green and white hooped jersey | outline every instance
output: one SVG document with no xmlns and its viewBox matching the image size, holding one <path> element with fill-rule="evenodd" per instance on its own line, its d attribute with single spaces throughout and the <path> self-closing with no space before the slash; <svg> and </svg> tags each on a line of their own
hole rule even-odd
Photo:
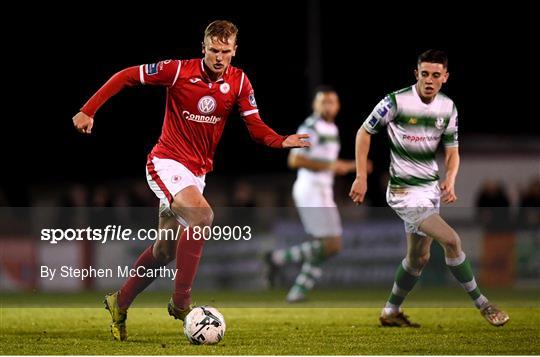
<svg viewBox="0 0 540 357">
<path fill-rule="evenodd" d="M 312 115 L 305 120 L 296 133 L 305 133 L 310 135 L 310 140 L 311 146 L 307 148 L 294 148 L 292 152 L 300 154 L 314 161 L 327 162 L 335 162 L 338 158 L 340 148 L 339 131 L 336 125 L 314 115 Z M 303 168 L 299 168 L 298 173 L 297 180 L 301 180 L 307 184 L 315 182 L 332 186 L 334 178 L 334 172 L 330 170 L 320 171 L 314 171 Z"/>
<path fill-rule="evenodd" d="M 427 105 L 420 99 L 415 85 L 387 95 L 375 108 L 363 124 L 364 129 L 371 134 L 377 133 L 382 127 L 387 126 L 391 149 L 390 180 L 390 186 L 419 186 L 431 184 L 439 179 L 438 168 L 435 157 L 437 148 L 441 139 L 446 147 L 458 147 L 458 129 L 457 110 L 452 100 L 442 93 L 438 93 L 434 100 Z"/>
</svg>

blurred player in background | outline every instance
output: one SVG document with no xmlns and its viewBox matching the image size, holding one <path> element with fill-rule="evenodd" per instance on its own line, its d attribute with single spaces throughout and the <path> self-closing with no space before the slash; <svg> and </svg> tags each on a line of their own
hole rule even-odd
<svg viewBox="0 0 540 357">
<path fill-rule="evenodd" d="M 387 127 L 391 152 L 390 177 L 387 193 L 387 202 L 404 222 L 407 236 L 407 253 L 397 270 L 391 294 L 380 316 L 382 326 L 402 326 L 419 327 L 403 314 L 401 306 L 408 293 L 413 289 L 430 257 L 430 248 L 433 238 L 443 247 L 448 268 L 473 300 L 474 304 L 489 323 L 496 326 L 504 325 L 509 319 L 508 315 L 489 302 L 477 286 L 470 264 L 462 250 L 459 236 L 439 215 L 440 198 L 445 203 L 451 203 L 457 200 L 454 187 L 459 166 L 457 109 L 452 100 L 439 91 L 448 78 L 448 61 L 445 53 L 437 50 L 428 50 L 419 56 L 415 73 L 417 84 L 388 95 L 377 105 L 358 131 L 356 145 L 357 177 L 352 186 L 350 196 L 355 203 L 362 204 L 367 188 L 367 159 L 372 135 Z M 442 138 L 445 148 L 446 177 L 439 186 L 438 166 L 435 159 L 437 147 Z"/>
<path fill-rule="evenodd" d="M 205 31 L 202 46 L 203 58 L 184 60 L 167 60 L 156 63 L 130 67 L 118 72 L 94 94 L 73 119 L 74 125 L 81 133 L 90 134 L 92 129 L 96 112 L 108 99 L 126 87 L 145 85 L 167 87 L 165 117 L 161 137 L 147 158 L 147 179 L 150 187 L 160 200 L 159 217 L 159 228 L 177 229 L 179 225 L 187 227 L 178 241 L 168 240 L 159 240 L 144 251 L 135 263 L 134 267 L 157 268 L 165 265 L 176 258 L 177 275 L 173 295 L 168 305 L 168 314 L 182 321 L 191 309 L 191 290 L 203 248 L 205 239 L 188 238 L 194 227 L 204 228 L 212 225 L 213 211 L 203 195 L 206 174 L 212 170 L 214 153 L 231 110 L 237 105 L 252 138 L 257 142 L 273 148 L 308 147 L 309 143 L 303 140 L 309 135 L 296 134 L 285 137 L 277 134 L 260 119 L 251 82 L 243 71 L 230 65 L 236 51 L 237 28 L 233 23 L 221 20 L 210 23 Z M 147 277 L 132 277 L 116 292 L 106 296 L 105 304 L 112 317 L 111 331 L 115 339 L 124 341 L 127 337 L 126 326 L 127 310 L 136 296 L 155 279 Z"/>
<path fill-rule="evenodd" d="M 316 281 L 322 274 L 321 265 L 325 260 L 339 252 L 342 248 L 342 229 L 340 217 L 334 199 L 333 188 L 334 174 L 344 175 L 355 170 L 355 162 L 351 160 L 342 160 L 338 159 L 340 147 L 338 127 L 333 123 L 340 109 L 340 102 L 337 92 L 329 87 L 319 87 L 316 92 L 313 102 L 313 114 L 305 120 L 298 130 L 298 134 L 306 134 L 310 136 L 311 147 L 291 150 L 288 161 L 290 168 L 298 169 L 298 175 L 293 187 L 293 197 L 306 232 L 315 239 L 302 244 L 268 253 L 265 258 L 268 268 L 270 284 L 273 285 L 278 268 L 289 263 L 302 263 L 301 270 L 287 296 L 287 302 L 298 302 L 306 299 L 306 293 L 313 288 Z"/>
</svg>

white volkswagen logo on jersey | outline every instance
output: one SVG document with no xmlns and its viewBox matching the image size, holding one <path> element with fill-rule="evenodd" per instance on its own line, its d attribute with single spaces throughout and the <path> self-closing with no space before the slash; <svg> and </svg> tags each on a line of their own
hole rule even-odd
<svg viewBox="0 0 540 357">
<path fill-rule="evenodd" d="M 204 96 L 199 100 L 198 105 L 198 110 L 203 114 L 209 114 L 213 112 L 216 108 L 216 100 L 211 96 Z"/>
<path fill-rule="evenodd" d="M 223 94 L 227 94 L 228 93 L 230 89 L 230 85 L 229 84 L 225 82 L 226 83 L 222 83 L 219 88 L 220 90 Z"/>
</svg>

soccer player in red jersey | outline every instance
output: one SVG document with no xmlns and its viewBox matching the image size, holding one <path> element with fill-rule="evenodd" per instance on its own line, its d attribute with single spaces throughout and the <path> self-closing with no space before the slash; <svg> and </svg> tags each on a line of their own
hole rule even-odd
<svg viewBox="0 0 540 357">
<path fill-rule="evenodd" d="M 203 195 L 206 174 L 212 170 L 214 153 L 232 109 L 237 105 L 251 137 L 257 142 L 273 148 L 308 147 L 307 134 L 279 135 L 266 125 L 259 116 L 252 85 L 243 71 L 230 65 L 236 51 L 237 27 L 231 22 L 219 20 L 209 24 L 205 31 L 202 47 L 203 58 L 184 60 L 167 60 L 152 64 L 130 67 L 118 72 L 96 92 L 73 118 L 74 127 L 82 133 L 90 134 L 93 126 L 95 113 L 111 97 L 126 87 L 149 85 L 167 87 L 166 109 L 162 134 L 148 157 L 147 168 L 147 179 L 151 188 L 160 200 L 159 229 L 177 229 L 179 225 L 186 228 L 178 241 L 163 239 L 158 240 L 144 251 L 135 263 L 134 267 L 157 268 L 165 265 L 176 258 L 177 273 L 173 295 L 168 305 L 168 314 L 182 321 L 191 309 L 191 289 L 196 274 L 205 239 L 189 239 L 189 230 L 194 227 L 203 228 L 212 225 L 213 211 Z M 124 341 L 127 337 L 126 326 L 127 310 L 136 296 L 155 279 L 150 277 L 130 277 L 118 292 L 106 296 L 105 303 L 112 316 L 111 331 L 115 339 Z"/>
</svg>

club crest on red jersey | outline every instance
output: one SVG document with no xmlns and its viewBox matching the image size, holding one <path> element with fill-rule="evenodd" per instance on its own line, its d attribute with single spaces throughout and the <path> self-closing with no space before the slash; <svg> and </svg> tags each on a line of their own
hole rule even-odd
<svg viewBox="0 0 540 357">
<path fill-rule="evenodd" d="M 217 104 L 215 99 L 211 96 L 204 96 L 199 100 L 198 105 L 198 109 L 201 114 L 209 114 L 215 111 Z"/>
<path fill-rule="evenodd" d="M 229 84 L 225 82 L 226 83 L 222 83 L 219 88 L 221 92 L 221 93 L 226 94 L 228 93 L 230 89 L 230 85 Z"/>
</svg>

